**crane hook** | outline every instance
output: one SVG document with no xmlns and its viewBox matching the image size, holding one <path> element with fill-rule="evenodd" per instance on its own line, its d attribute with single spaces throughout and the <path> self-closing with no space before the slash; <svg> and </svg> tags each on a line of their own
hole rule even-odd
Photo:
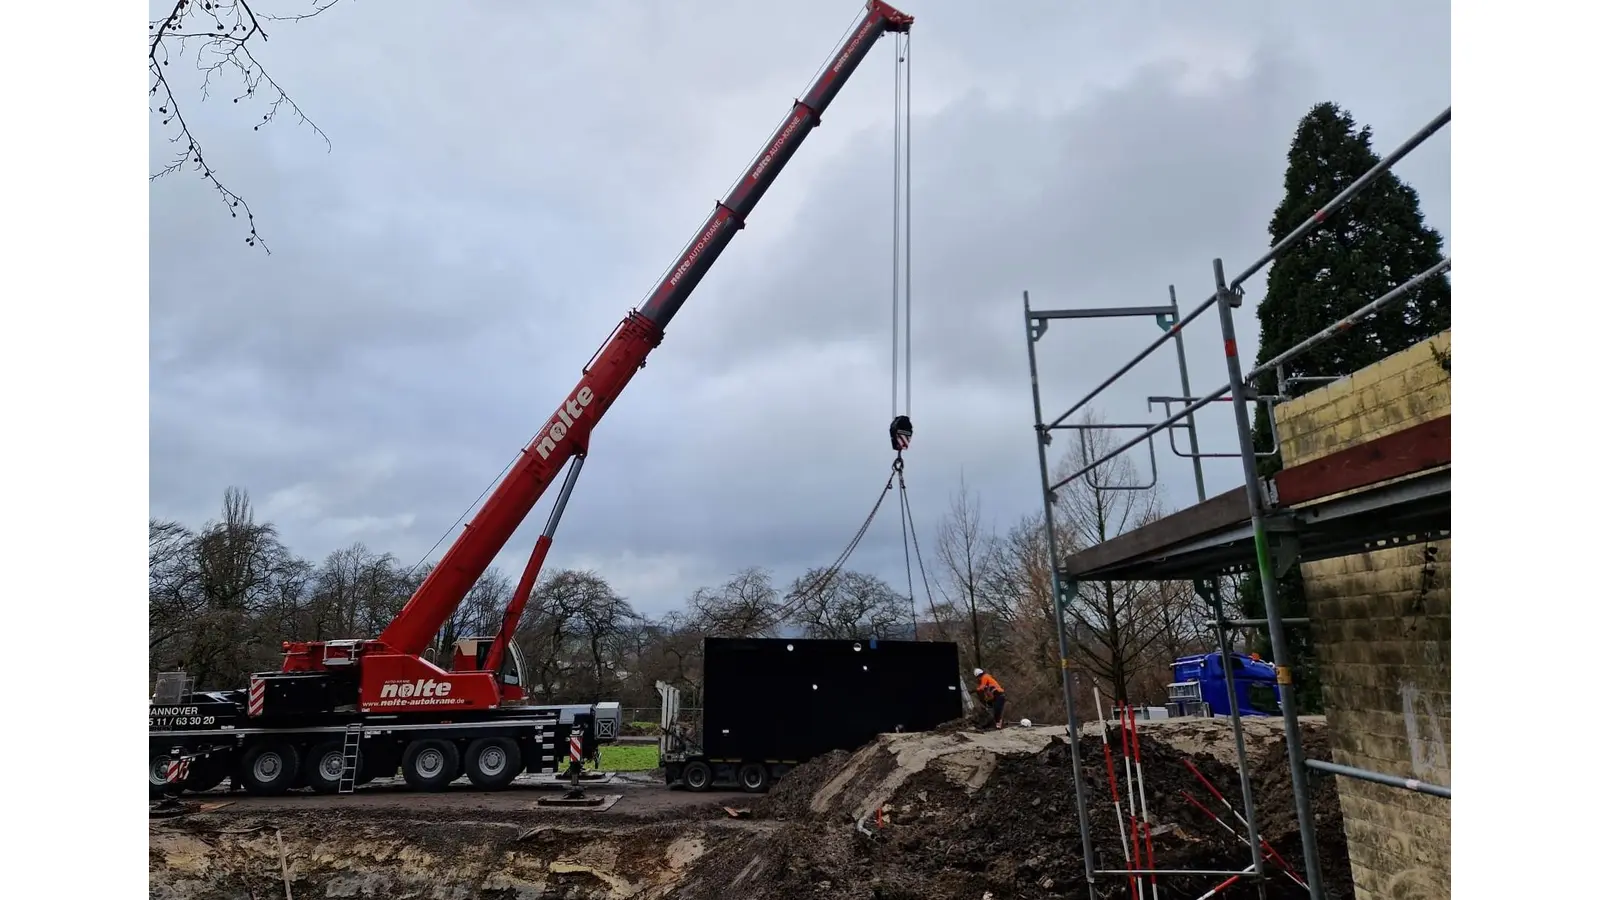
<svg viewBox="0 0 1600 900">
<path fill-rule="evenodd" d="M 908 416 L 901 415 L 895 417 L 890 424 L 889 428 L 892 449 L 902 453 L 909 448 L 913 432 L 912 422 Z"/>
</svg>

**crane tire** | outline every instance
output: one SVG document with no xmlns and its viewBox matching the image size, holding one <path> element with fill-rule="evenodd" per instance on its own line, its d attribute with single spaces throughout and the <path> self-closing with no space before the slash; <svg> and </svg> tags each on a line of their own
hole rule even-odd
<svg viewBox="0 0 1600 900">
<path fill-rule="evenodd" d="M 301 756 L 293 745 L 279 741 L 270 741 L 257 744 L 246 749 L 240 762 L 238 773 L 241 785 L 247 793 L 259 796 L 276 796 L 284 794 L 296 784 L 300 773 Z"/>
<path fill-rule="evenodd" d="M 170 755 L 166 753 L 156 753 L 151 755 L 149 772 L 150 794 L 150 799 L 158 799 L 166 795 L 168 791 L 168 787 L 164 779 L 166 769 L 171 759 Z M 174 786 L 175 792 L 182 789 L 185 783 L 181 782 Z"/>
<path fill-rule="evenodd" d="M 304 764 L 306 784 L 316 793 L 325 794 L 338 792 L 343 774 L 344 760 L 344 746 L 342 741 L 330 740 L 315 746 L 307 752 Z M 363 768 L 358 754 L 357 773 Z"/>
<path fill-rule="evenodd" d="M 703 792 L 709 790 L 713 782 L 713 773 L 709 764 L 702 760 L 692 760 L 685 765 L 683 771 L 683 782 L 686 788 L 694 792 Z"/>
<path fill-rule="evenodd" d="M 463 762 L 466 774 L 473 785 L 484 790 L 500 790 L 510 785 L 521 772 L 523 764 L 521 750 L 516 741 L 505 737 L 487 737 L 474 740 L 468 745 Z"/>
<path fill-rule="evenodd" d="M 443 790 L 459 776 L 461 764 L 460 754 L 455 744 L 449 741 L 435 738 L 417 740 L 408 744 L 402 756 L 401 765 L 402 774 L 407 784 L 414 790 L 434 792 Z"/>
<path fill-rule="evenodd" d="M 768 769 L 764 764 L 756 762 L 741 764 L 737 774 L 739 785 L 742 790 L 749 793 L 764 793 L 768 790 L 770 783 L 770 774 Z"/>
</svg>

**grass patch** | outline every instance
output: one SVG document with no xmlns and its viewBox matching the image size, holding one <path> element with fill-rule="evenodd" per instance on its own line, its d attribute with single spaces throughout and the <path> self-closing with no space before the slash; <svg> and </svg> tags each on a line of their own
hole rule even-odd
<svg viewBox="0 0 1600 900">
<path fill-rule="evenodd" d="M 600 770 L 608 772 L 622 772 L 653 771 L 659 767 L 659 748 L 653 744 L 615 744 L 602 746 L 600 756 Z"/>
</svg>

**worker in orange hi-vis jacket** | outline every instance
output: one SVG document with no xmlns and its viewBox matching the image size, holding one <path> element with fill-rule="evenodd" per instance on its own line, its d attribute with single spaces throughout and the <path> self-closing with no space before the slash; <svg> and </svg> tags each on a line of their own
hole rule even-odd
<svg viewBox="0 0 1600 900">
<path fill-rule="evenodd" d="M 981 668 L 976 668 L 973 673 L 978 680 L 976 689 L 979 696 L 989 707 L 993 715 L 994 728 L 1004 728 L 1003 712 L 1005 701 L 1004 689 L 996 679 Z"/>
</svg>

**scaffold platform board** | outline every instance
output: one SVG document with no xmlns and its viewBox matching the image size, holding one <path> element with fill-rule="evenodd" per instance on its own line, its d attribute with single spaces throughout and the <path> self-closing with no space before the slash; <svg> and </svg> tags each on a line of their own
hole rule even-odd
<svg viewBox="0 0 1600 900">
<path fill-rule="evenodd" d="M 1294 564 L 1448 538 L 1450 521 L 1450 418 L 1448 414 L 1283 470 L 1268 481 L 1265 498 L 1270 507 L 1265 518 L 1276 569 L 1281 573 Z M 1239 487 L 1069 556 L 1062 563 L 1062 575 L 1078 581 L 1135 580 L 1188 580 L 1253 569 L 1256 564 L 1253 529 L 1245 488 Z"/>
</svg>

